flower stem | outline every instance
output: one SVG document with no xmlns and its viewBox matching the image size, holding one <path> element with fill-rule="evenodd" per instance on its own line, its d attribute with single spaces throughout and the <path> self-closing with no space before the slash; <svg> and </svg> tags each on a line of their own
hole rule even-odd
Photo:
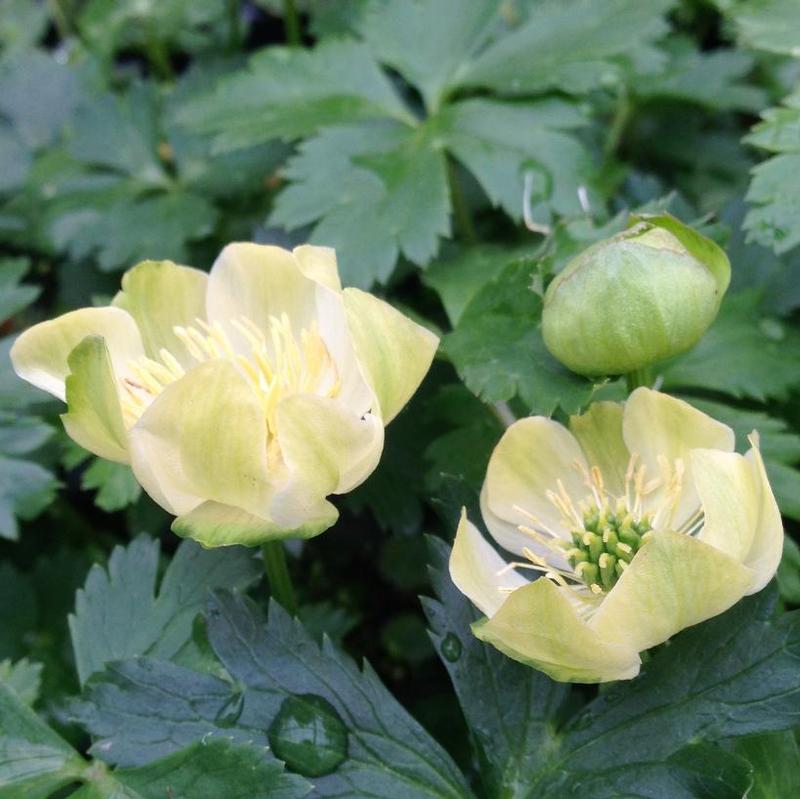
<svg viewBox="0 0 800 799">
<path fill-rule="evenodd" d="M 301 42 L 299 19 L 296 10 L 294 0 L 283 0 L 284 14 L 284 20 L 286 39 L 287 43 L 292 46 L 299 46 Z"/>
<path fill-rule="evenodd" d="M 297 605 L 294 589 L 288 569 L 283 543 L 279 540 L 266 542 L 262 547 L 262 553 L 264 565 L 268 580 L 272 597 L 282 605 L 292 616 L 296 615 Z"/>
<path fill-rule="evenodd" d="M 653 383 L 653 375 L 650 367 L 644 367 L 626 374 L 625 376 L 628 394 L 640 386 L 651 387 Z"/>
<path fill-rule="evenodd" d="M 464 243 L 471 245 L 478 243 L 478 239 L 467 204 L 460 187 L 455 165 L 452 161 L 448 161 L 448 180 L 456 230 Z"/>
</svg>

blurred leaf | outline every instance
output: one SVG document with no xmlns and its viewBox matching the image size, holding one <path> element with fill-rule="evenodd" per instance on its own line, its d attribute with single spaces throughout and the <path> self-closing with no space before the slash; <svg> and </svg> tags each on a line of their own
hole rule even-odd
<svg viewBox="0 0 800 799">
<path fill-rule="evenodd" d="M 26 651 L 24 640 L 26 635 L 35 628 L 37 617 L 37 597 L 30 578 L 21 574 L 10 562 L 0 562 L 0 659 L 8 658 L 15 660 L 23 657 Z"/>
<path fill-rule="evenodd" d="M 360 622 L 360 615 L 348 609 L 335 605 L 327 600 L 304 604 L 299 608 L 298 616 L 306 630 L 318 643 L 326 636 L 335 643 L 339 644 Z"/>
<path fill-rule="evenodd" d="M 663 369 L 664 385 L 667 390 L 678 390 L 692 387 L 723 392 L 737 398 L 748 397 L 764 402 L 767 398 L 786 398 L 792 388 L 800 384 L 800 331 L 779 320 L 771 318 L 762 312 L 760 292 L 748 290 L 726 296 L 716 320 L 697 346 L 687 353 L 667 363 Z"/>
<path fill-rule="evenodd" d="M 456 86 L 494 89 L 502 94 L 513 95 L 540 93 L 550 89 L 571 93 L 580 93 L 620 81 L 622 64 L 634 62 L 641 67 L 659 65 L 662 59 L 652 43 L 668 30 L 662 16 L 673 4 L 672 0 L 655 0 L 646 4 L 632 0 L 563 0 L 559 2 L 531 3 L 529 16 L 519 28 L 494 42 L 462 70 L 454 82 Z"/>
<path fill-rule="evenodd" d="M 213 732 L 263 745 L 269 742 L 275 755 L 287 761 L 288 768 L 314 777 L 315 796 L 354 796 L 366 791 L 383 799 L 398 799 L 411 796 L 463 799 L 472 796 L 462 775 L 446 754 L 388 693 L 368 664 L 361 672 L 352 661 L 325 641 L 321 648 L 274 602 L 267 623 L 250 601 L 238 596 L 219 592 L 210 603 L 208 619 L 210 642 L 236 684 L 231 684 L 168 664 L 144 659 L 114 664 L 90 681 L 86 700 L 72 707 L 76 717 L 98 738 L 92 750 L 111 762 L 135 765 L 200 739 Z"/>
<path fill-rule="evenodd" d="M 800 21 L 795 0 L 716 0 L 717 4 L 733 19 L 741 45 L 748 47 L 775 53 L 799 56 L 798 44 L 800 40 Z"/>
<path fill-rule="evenodd" d="M 118 547 L 113 551 L 106 570 L 95 563 L 83 587 L 77 594 L 74 614 L 70 615 L 69 622 L 78 673 L 82 684 L 109 661 L 145 655 L 167 659 L 174 655 L 191 636 L 193 619 L 204 606 L 208 591 L 220 587 L 246 587 L 257 579 L 259 570 L 249 550 L 233 547 L 217 551 L 204 549 L 189 540 L 181 544 L 165 572 L 157 593 L 156 586 L 159 552 L 158 542 L 141 535 L 126 548 Z"/>
<path fill-rule="evenodd" d="M 40 693 L 42 664 L 33 662 L 24 658 L 14 663 L 8 659 L 0 661 L 0 682 L 13 690 L 24 704 L 31 706 L 37 701 Z"/>
<path fill-rule="evenodd" d="M 413 666 L 418 666 L 434 654 L 430 641 L 427 636 L 424 623 L 416 613 L 405 612 L 395 615 L 382 626 L 380 637 L 384 648 L 390 657 L 396 660 L 407 663 Z"/>
<path fill-rule="evenodd" d="M 95 504 L 103 510 L 110 512 L 120 510 L 137 501 L 141 494 L 141 488 L 128 465 L 116 463 L 99 458 L 95 458 L 84 473 L 81 480 L 81 487 L 85 490 L 91 490 L 96 489 Z"/>
<path fill-rule="evenodd" d="M 3 12 L 0 16 L 0 43 L 11 49 L 24 49 L 37 43 L 44 33 L 48 23 L 48 9 L 46 0 L 4 0 L 3 7 Z"/>
<path fill-rule="evenodd" d="M 753 788 L 747 795 L 748 799 L 779 799 L 800 795 L 800 753 L 794 734 L 790 732 L 780 732 L 754 736 L 748 736 L 737 740 L 734 748 L 737 754 L 745 758 L 753 766 L 754 774 Z"/>
<path fill-rule="evenodd" d="M 0 453 L 0 538 L 15 540 L 19 537 L 17 518 L 25 520 L 32 519 L 53 501 L 58 483 L 51 472 L 36 463 L 16 458 L 5 457 Z"/>
<path fill-rule="evenodd" d="M 794 540 L 788 535 L 784 535 L 783 555 L 776 575 L 781 596 L 784 601 L 794 605 L 800 605 L 800 548 Z"/>
<path fill-rule="evenodd" d="M 31 285 L 20 285 L 20 281 L 28 271 L 30 265 L 28 258 L 8 258 L 0 260 L 0 323 L 4 322 L 29 305 L 42 293 L 39 287 Z"/>
<path fill-rule="evenodd" d="M 482 287 L 469 302 L 453 332 L 446 336 L 442 346 L 469 389 L 486 402 L 506 401 L 519 396 L 530 413 L 550 415 L 558 406 L 568 413 L 574 413 L 590 399 L 594 387 L 590 382 L 569 372 L 547 353 L 539 331 L 542 300 L 532 289 L 534 271 L 529 260 L 521 259 L 512 262 Z"/>
</svg>

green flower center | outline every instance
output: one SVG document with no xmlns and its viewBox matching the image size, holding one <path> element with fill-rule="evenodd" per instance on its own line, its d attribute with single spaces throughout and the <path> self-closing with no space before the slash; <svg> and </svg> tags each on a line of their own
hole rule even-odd
<svg viewBox="0 0 800 799">
<path fill-rule="evenodd" d="M 567 550 L 566 557 L 577 578 L 598 595 L 612 589 L 628 565 L 647 539 L 647 535 L 653 528 L 647 514 L 637 521 L 621 501 L 614 512 L 607 506 L 599 507 L 594 502 L 583 512 L 583 528 L 571 531 L 573 546 Z"/>
</svg>

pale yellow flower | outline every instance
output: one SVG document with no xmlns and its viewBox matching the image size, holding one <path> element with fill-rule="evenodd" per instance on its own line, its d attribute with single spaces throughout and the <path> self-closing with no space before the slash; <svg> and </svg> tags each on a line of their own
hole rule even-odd
<svg viewBox="0 0 800 799">
<path fill-rule="evenodd" d="M 596 682 L 633 678 L 640 671 L 640 653 L 666 640 L 680 630 L 723 612 L 745 595 L 760 591 L 774 575 L 782 555 L 783 525 L 754 436 L 746 456 L 734 453 L 734 432 L 681 400 L 641 387 L 623 404 L 598 402 L 584 415 L 571 418 L 569 429 L 543 416 L 519 420 L 507 430 L 491 457 L 481 497 L 482 515 L 493 538 L 518 558 L 508 564 L 462 514 L 450 563 L 451 579 L 487 617 L 472 626 L 476 635 L 510 656 L 563 681 Z"/>
<path fill-rule="evenodd" d="M 350 491 L 374 470 L 382 453 L 384 428 L 410 398 L 430 366 L 439 339 L 375 296 L 353 288 L 341 289 L 334 250 L 304 245 L 291 252 L 273 246 L 239 243 L 225 247 L 209 273 L 167 262 L 142 262 L 124 275 L 121 290 L 109 307 L 81 309 L 35 326 L 19 336 L 10 354 L 18 375 L 67 402 L 63 422 L 71 438 L 103 458 L 130 464 L 138 480 L 153 499 L 176 517 L 173 530 L 209 546 L 259 543 L 273 538 L 314 536 L 334 524 L 338 512 L 325 497 Z"/>
</svg>

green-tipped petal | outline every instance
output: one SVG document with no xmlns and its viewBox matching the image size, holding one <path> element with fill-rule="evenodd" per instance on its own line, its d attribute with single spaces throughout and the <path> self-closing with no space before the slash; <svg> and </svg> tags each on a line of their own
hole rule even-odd
<svg viewBox="0 0 800 799">
<path fill-rule="evenodd" d="M 727 554 L 691 536 L 667 531 L 661 531 L 654 534 L 637 554 L 591 620 L 590 625 L 604 641 L 627 646 L 641 651 L 663 642 L 681 630 L 710 618 L 730 608 L 747 592 L 753 581 L 752 571 Z"/>
<path fill-rule="evenodd" d="M 697 448 L 706 448 L 730 452 L 734 451 L 735 437 L 731 428 L 717 421 L 683 401 L 641 386 L 631 394 L 625 405 L 623 417 L 623 437 L 629 451 L 639 456 L 641 464 L 645 465 L 647 480 L 661 476 L 660 458 L 665 458 L 671 466 L 680 458 L 685 469 L 681 495 L 671 525 L 678 529 L 698 508 L 699 501 L 692 474 L 690 451 Z M 655 506 L 662 502 L 663 488 L 651 493 L 646 499 L 646 505 Z"/>
<path fill-rule="evenodd" d="M 293 253 L 304 275 L 318 283 L 336 292 L 341 292 L 342 288 L 339 276 L 336 254 L 334 248 L 317 246 L 307 244 L 294 248 Z"/>
<path fill-rule="evenodd" d="M 497 612 L 508 596 L 508 592 L 500 589 L 509 589 L 516 590 L 529 582 L 514 570 L 504 570 L 507 564 L 487 541 L 476 527 L 467 519 L 466 510 L 462 509 L 461 516 L 449 562 L 450 576 L 457 588 L 471 600 L 486 616 L 491 617 Z"/>
<path fill-rule="evenodd" d="M 381 415 L 385 423 L 391 421 L 413 395 L 429 369 L 439 343 L 438 337 L 385 302 L 368 293 L 349 287 L 343 291 L 344 303 L 357 357 L 367 379 L 377 398 Z"/>
<path fill-rule="evenodd" d="M 621 495 L 624 491 L 625 475 L 630 455 L 624 442 L 622 433 L 623 405 L 613 402 L 594 402 L 586 413 L 570 416 L 569 428 L 579 443 L 590 466 L 597 466 L 601 471 L 605 486 L 612 494 Z"/>
<path fill-rule="evenodd" d="M 197 318 L 205 319 L 208 275 L 197 269 L 177 265 L 171 261 L 160 261 L 144 261 L 127 271 L 122 277 L 122 289 L 114 298 L 113 305 L 127 311 L 134 319 L 140 331 L 146 352 L 149 358 L 159 359 L 160 349 L 165 348 L 184 366 L 195 363 L 173 331 L 174 326 L 195 326 Z"/>
<path fill-rule="evenodd" d="M 89 336 L 74 348 L 68 357 L 69 374 L 66 379 L 66 399 L 69 409 L 61 418 L 68 435 L 81 446 L 99 456 L 120 463 L 128 463 L 128 436 L 124 425 L 117 385 L 105 340 L 98 336 Z"/>
<path fill-rule="evenodd" d="M 610 642 L 593 630 L 579 618 L 564 589 L 558 588 L 547 578 L 539 578 L 532 583 L 513 592 L 491 619 L 473 624 L 473 631 L 478 638 L 492 645 L 510 657 L 540 670 L 559 681 L 593 683 L 632 678 L 639 674 L 640 662 L 638 652 L 625 642 L 616 643 Z"/>
<path fill-rule="evenodd" d="M 558 423 L 544 417 L 529 417 L 516 422 L 507 429 L 491 456 L 483 489 L 482 505 L 486 524 L 494 538 L 508 550 L 520 553 L 524 546 L 542 552 L 542 547 L 532 538 L 516 529 L 517 525 L 538 528 L 542 525 L 565 538 L 569 537 L 569 530 L 556 507 L 547 497 L 549 491 L 559 491 L 559 480 L 569 496 L 576 499 L 584 497 L 588 491 L 582 475 L 576 467 L 576 462 L 585 470 L 588 466 L 578 442 L 568 430 Z M 498 518 L 504 523 L 496 524 L 494 518 Z"/>
<path fill-rule="evenodd" d="M 206 308 L 209 322 L 218 322 L 244 353 L 250 350 L 248 342 L 231 322 L 245 316 L 263 331 L 270 331 L 270 317 L 280 318 L 285 312 L 295 333 L 309 327 L 316 315 L 315 301 L 318 284 L 304 275 L 295 257 L 291 252 L 275 246 L 250 243 L 231 243 L 224 248 L 214 263 L 209 276 Z"/>
<path fill-rule="evenodd" d="M 271 519 L 289 528 L 302 526 L 308 519 L 324 518 L 330 515 L 329 504 L 324 498 L 330 494 L 347 492 L 365 480 L 377 466 L 383 447 L 383 426 L 379 418 L 370 413 L 362 418 L 338 401 L 313 395 L 297 394 L 283 399 L 277 408 L 277 436 L 287 473 L 287 480 L 274 497 L 270 510 Z"/>
<path fill-rule="evenodd" d="M 763 589 L 776 573 L 782 555 L 784 534 L 780 511 L 771 488 L 757 443 L 757 438 L 755 435 L 750 438 L 754 445 L 744 456 L 751 463 L 756 475 L 754 481 L 759 494 L 759 521 L 754 534 L 751 548 L 746 557 L 745 563 L 756 575 L 752 584 L 746 593 L 751 594 Z"/>
<path fill-rule="evenodd" d="M 265 416 L 260 398 L 245 379 L 229 361 L 216 360 L 204 363 L 164 389 L 130 431 L 131 463 L 138 480 L 149 494 L 164 507 L 177 515 L 187 514 L 207 500 L 238 507 L 254 515 L 261 515 L 267 508 L 269 496 L 267 472 L 267 440 Z"/>
<path fill-rule="evenodd" d="M 332 526 L 338 517 L 338 513 L 334 507 L 328 503 L 325 515 L 307 521 L 299 527 L 291 529 L 286 528 L 266 519 L 255 516 L 239 508 L 214 502 L 207 501 L 188 513 L 176 518 L 171 529 L 181 537 L 190 538 L 209 548 L 232 545 L 256 546 L 271 540 L 287 538 L 311 538 Z"/>
<path fill-rule="evenodd" d="M 139 332 L 133 319 L 125 310 L 111 307 L 79 309 L 36 325 L 22 333 L 11 348 L 10 357 L 16 373 L 25 380 L 61 399 L 65 400 L 65 379 L 69 372 L 68 355 L 87 336 L 99 336 L 105 339 L 114 373 L 124 372 L 128 363 L 142 356 L 144 352 Z"/>
</svg>

